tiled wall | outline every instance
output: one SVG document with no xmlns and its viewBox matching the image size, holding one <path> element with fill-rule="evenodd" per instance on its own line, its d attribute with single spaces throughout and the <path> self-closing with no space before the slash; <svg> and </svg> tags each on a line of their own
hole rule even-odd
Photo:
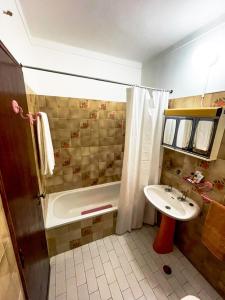
<svg viewBox="0 0 225 300">
<path fill-rule="evenodd" d="M 9 299 L 12 300 L 24 300 L 23 289 L 21 283 L 16 261 L 12 244 L 4 212 L 2 204 L 1 195 L 0 198 L 0 299 L 5 300 Z"/>
<path fill-rule="evenodd" d="M 35 111 L 42 111 L 48 114 L 51 130 L 56 161 L 56 165 L 54 175 L 45 179 L 45 184 L 47 192 L 54 192 L 93 185 L 120 180 L 121 176 L 122 165 L 124 145 L 125 127 L 125 103 L 105 101 L 56 97 L 49 96 L 29 95 L 28 100 L 29 106 Z"/>
<path fill-rule="evenodd" d="M 47 242 L 48 246 L 49 256 L 53 256 L 88 243 L 112 234 L 116 232 L 115 231 L 117 212 L 115 210 L 115 212 L 107 213 L 99 216 L 86 219 L 76 222 L 48 230 L 46 230 L 46 234 Z"/>
<path fill-rule="evenodd" d="M 209 204 L 203 204 L 200 196 L 195 192 L 194 188 L 183 180 L 183 177 L 189 175 L 196 170 L 200 170 L 205 176 L 205 178 L 213 183 L 213 190 L 207 194 L 213 199 L 225 205 L 225 135 L 224 135 L 218 158 L 216 161 L 208 162 L 183 154 L 171 150 L 165 149 L 164 154 L 163 168 L 162 172 L 161 183 L 166 184 L 171 184 L 180 190 L 187 191 L 189 197 L 195 200 L 201 205 L 203 205 L 201 214 L 194 220 L 186 222 L 177 222 L 176 233 L 176 243 L 182 251 L 190 260 L 194 265 L 205 277 L 221 294 L 225 298 L 225 263 L 220 261 L 211 254 L 208 250 L 201 242 L 201 234 L 205 218 L 208 210 Z M 187 107 L 201 107 L 201 96 L 197 96 L 170 100 L 170 108 Z M 203 101 L 203 106 L 225 106 L 225 93 L 217 93 L 213 94 L 208 94 Z"/>
</svg>

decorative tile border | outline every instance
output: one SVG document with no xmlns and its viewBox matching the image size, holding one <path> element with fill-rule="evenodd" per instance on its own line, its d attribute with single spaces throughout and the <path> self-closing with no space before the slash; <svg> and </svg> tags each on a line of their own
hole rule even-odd
<svg viewBox="0 0 225 300">
<path fill-rule="evenodd" d="M 48 247 L 48 251 L 50 257 L 55 255 L 69 250 L 99 239 L 112 234 L 115 233 L 116 220 L 117 216 L 117 211 L 109 213 L 75 222 L 51 229 L 46 230 L 46 236 Z"/>
</svg>

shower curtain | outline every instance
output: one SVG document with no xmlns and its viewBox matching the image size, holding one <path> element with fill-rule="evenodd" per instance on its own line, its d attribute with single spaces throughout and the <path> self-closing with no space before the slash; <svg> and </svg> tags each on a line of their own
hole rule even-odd
<svg viewBox="0 0 225 300">
<path fill-rule="evenodd" d="M 127 99 L 126 128 L 125 145 L 121 185 L 120 194 L 120 198 L 118 206 L 118 216 L 117 220 L 116 233 L 120 234 L 142 226 L 143 222 L 145 206 L 145 198 L 143 190 L 144 186 L 151 184 L 158 184 L 161 172 L 161 139 L 163 120 L 163 110 L 168 107 L 168 92 L 156 91 L 152 91 L 142 88 L 135 87 L 127 89 Z M 155 216 L 155 210 L 151 206 L 150 213 L 150 223 L 154 224 Z"/>
</svg>

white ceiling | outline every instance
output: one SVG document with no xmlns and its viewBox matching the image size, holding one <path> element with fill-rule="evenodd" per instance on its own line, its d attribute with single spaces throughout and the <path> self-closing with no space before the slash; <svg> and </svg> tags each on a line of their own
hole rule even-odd
<svg viewBox="0 0 225 300">
<path fill-rule="evenodd" d="M 160 52 L 218 18 L 222 16 L 225 12 L 225 0 L 62 0 L 47 0 L 43 1 L 31 0 L 20 0 L 21 6 L 31 35 L 39 38 L 46 39 L 110 55 L 133 60 L 142 61 Z"/>
</svg>

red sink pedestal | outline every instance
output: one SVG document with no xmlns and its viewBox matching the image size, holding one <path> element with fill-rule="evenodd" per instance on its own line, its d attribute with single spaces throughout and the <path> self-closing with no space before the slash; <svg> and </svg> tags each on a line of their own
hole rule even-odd
<svg viewBox="0 0 225 300">
<path fill-rule="evenodd" d="M 153 242 L 153 247 L 156 252 L 160 254 L 164 254 L 169 253 L 173 251 L 173 245 L 175 228 L 176 220 L 163 214 L 162 217 L 159 230 L 155 239 L 154 244 Z"/>
</svg>

